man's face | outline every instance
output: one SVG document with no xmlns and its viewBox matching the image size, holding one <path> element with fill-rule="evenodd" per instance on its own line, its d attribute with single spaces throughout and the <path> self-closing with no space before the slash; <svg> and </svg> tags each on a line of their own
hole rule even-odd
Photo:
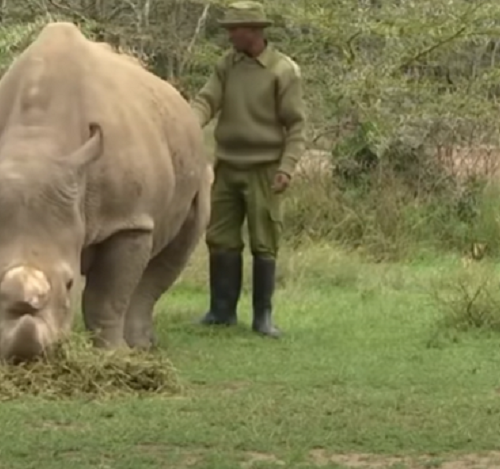
<svg viewBox="0 0 500 469">
<path fill-rule="evenodd" d="M 229 39 L 233 46 L 237 51 L 244 52 L 249 50 L 254 42 L 257 36 L 257 32 L 254 28 L 243 26 L 238 26 L 234 27 L 228 28 Z"/>
</svg>

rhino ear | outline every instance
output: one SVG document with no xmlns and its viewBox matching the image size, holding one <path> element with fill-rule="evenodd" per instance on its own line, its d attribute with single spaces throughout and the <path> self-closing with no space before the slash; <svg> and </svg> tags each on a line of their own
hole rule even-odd
<svg viewBox="0 0 500 469">
<path fill-rule="evenodd" d="M 69 159 L 70 163 L 75 165 L 78 170 L 82 169 L 99 158 L 103 152 L 103 136 L 102 127 L 98 124 L 93 122 L 89 124 L 90 136 L 88 140 L 79 148 L 73 152 Z"/>
</svg>

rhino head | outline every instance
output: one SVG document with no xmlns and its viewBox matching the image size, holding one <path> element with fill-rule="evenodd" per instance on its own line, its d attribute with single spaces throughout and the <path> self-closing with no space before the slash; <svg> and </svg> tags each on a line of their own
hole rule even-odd
<svg viewBox="0 0 500 469">
<path fill-rule="evenodd" d="M 92 123 L 90 138 L 79 148 L 71 154 L 60 155 L 50 134 L 34 135 L 32 128 L 25 131 L 21 128 L 2 139 L 0 149 L 0 359 L 15 362 L 30 360 L 45 353 L 63 338 L 71 329 L 75 278 L 80 275 L 80 256 L 85 237 L 84 199 L 85 193 L 85 168 L 102 154 L 102 131 L 98 125 Z"/>
</svg>

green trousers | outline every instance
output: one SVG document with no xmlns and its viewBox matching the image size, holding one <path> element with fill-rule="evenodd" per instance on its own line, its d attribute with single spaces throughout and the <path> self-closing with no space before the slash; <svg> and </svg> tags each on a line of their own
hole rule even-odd
<svg viewBox="0 0 500 469">
<path fill-rule="evenodd" d="M 274 193 L 272 189 L 273 180 L 278 168 L 278 163 L 272 163 L 258 164 L 243 168 L 233 166 L 226 162 L 218 161 L 214 168 L 214 180 L 211 197 L 211 218 L 206 234 L 206 242 L 210 252 L 225 251 L 241 251 L 245 248 L 242 236 L 242 227 L 246 217 L 248 225 L 250 248 L 253 255 L 270 258 L 276 258 L 278 251 L 282 229 L 282 195 Z"/>
</svg>

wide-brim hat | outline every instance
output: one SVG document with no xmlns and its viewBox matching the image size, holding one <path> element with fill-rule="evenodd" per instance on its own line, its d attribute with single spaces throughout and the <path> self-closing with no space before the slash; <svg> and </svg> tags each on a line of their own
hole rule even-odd
<svg viewBox="0 0 500 469">
<path fill-rule="evenodd" d="M 261 3 L 254 1 L 239 1 L 230 5 L 227 10 L 223 19 L 218 21 L 219 25 L 226 28 L 238 26 L 260 27 L 264 28 L 274 24 L 271 20 L 267 18 L 263 5 Z"/>
</svg>

